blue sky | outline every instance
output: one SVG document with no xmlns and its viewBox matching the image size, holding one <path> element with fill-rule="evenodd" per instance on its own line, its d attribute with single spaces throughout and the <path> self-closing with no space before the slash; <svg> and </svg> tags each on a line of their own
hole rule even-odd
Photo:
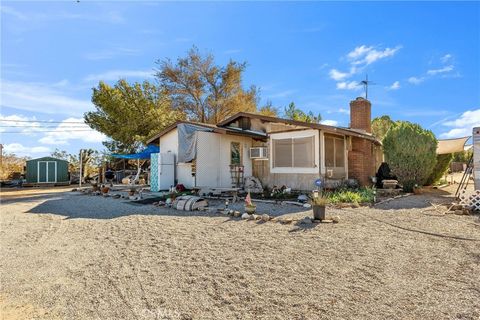
<svg viewBox="0 0 480 320">
<path fill-rule="evenodd" d="M 189 3 L 155 2 L 95 2 L 85 1 L 33 2 L 1 1 L 1 118 L 9 121 L 1 122 L 1 139 L 6 151 L 34 157 L 48 154 L 57 147 L 73 153 L 87 147 L 102 149 L 102 134 L 88 130 L 79 123 L 84 112 L 92 109 L 91 89 L 101 79 L 111 83 L 123 77 L 130 81 L 153 80 L 152 75 L 156 60 L 182 56 L 194 44 L 202 51 L 213 53 L 220 64 L 224 64 L 230 59 L 249 63 L 244 78 L 244 86 L 257 85 L 261 90 L 262 102 L 271 101 L 274 106 L 284 107 L 291 101 L 305 111 L 320 112 L 327 124 L 349 126 L 348 102 L 364 93 L 357 83 L 367 75 L 374 82 L 369 91 L 373 116 L 387 114 L 396 120 L 410 120 L 430 129 L 441 139 L 469 135 L 473 125 L 480 125 L 480 2 L 406 2 L 402 3 L 372 2 L 228 2 Z M 18 122 L 14 121 L 49 121 L 53 122 Z"/>
</svg>

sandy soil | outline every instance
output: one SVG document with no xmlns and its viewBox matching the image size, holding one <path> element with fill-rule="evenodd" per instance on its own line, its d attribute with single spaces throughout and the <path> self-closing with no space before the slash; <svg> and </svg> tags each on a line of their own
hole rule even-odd
<svg viewBox="0 0 480 320">
<path fill-rule="evenodd" d="M 3 319 L 480 319 L 480 219 L 476 216 L 444 215 L 429 204 L 449 201 L 433 194 L 407 197 L 371 208 L 328 209 L 331 214 L 340 216 L 340 224 L 284 224 L 269 222 L 244 221 L 213 214 L 179 212 L 146 205 L 132 205 L 124 201 L 57 191 L 39 194 L 19 193 L 13 197 L 3 193 L 0 211 L 0 300 Z M 304 212 L 294 214 L 301 217 L 312 213 Z"/>
</svg>

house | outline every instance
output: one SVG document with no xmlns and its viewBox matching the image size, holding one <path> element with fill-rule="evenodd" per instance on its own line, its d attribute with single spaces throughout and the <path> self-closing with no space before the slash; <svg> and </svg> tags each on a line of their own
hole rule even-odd
<svg viewBox="0 0 480 320">
<path fill-rule="evenodd" d="M 40 184 L 59 185 L 69 185 L 68 165 L 68 161 L 55 158 L 51 157 L 41 157 L 43 158 L 32 159 L 26 161 L 26 176 L 25 174 L 26 181 L 26 185 L 36 185 Z"/>
<path fill-rule="evenodd" d="M 333 180 L 355 179 L 362 185 L 371 185 L 370 177 L 374 175 L 383 158 L 381 143 L 371 133 L 371 102 L 363 98 L 358 98 L 350 102 L 350 127 L 346 128 L 291 120 L 241 112 L 215 125 L 184 121 L 180 121 L 166 128 L 147 142 L 159 145 L 161 154 L 172 153 L 175 159 L 174 172 L 175 182 L 182 184 L 187 188 L 198 187 L 223 187 L 242 186 L 244 177 L 253 176 L 258 178 L 264 186 L 272 187 L 285 185 L 294 189 L 309 190 L 314 189 L 314 181 L 320 177 Z"/>
</svg>

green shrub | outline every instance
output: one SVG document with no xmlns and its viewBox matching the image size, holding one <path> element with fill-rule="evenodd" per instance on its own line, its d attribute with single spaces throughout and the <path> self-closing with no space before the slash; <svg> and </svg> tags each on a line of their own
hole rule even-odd
<svg viewBox="0 0 480 320">
<path fill-rule="evenodd" d="M 383 141 L 385 158 L 391 169 L 393 174 L 397 176 L 400 183 L 404 185 L 404 191 L 411 192 L 415 184 L 424 185 L 432 172 L 437 160 L 436 155 L 437 141 L 432 132 L 424 129 L 419 125 L 408 122 L 400 121 L 389 129 Z"/>
<path fill-rule="evenodd" d="M 443 176 L 448 169 L 451 162 L 453 158 L 453 154 L 449 153 L 451 154 L 445 154 L 437 155 L 437 161 L 435 166 L 432 172 L 428 178 L 426 182 L 426 185 L 432 185 L 439 181 Z"/>
<path fill-rule="evenodd" d="M 373 189 L 369 188 L 361 188 L 359 189 L 341 189 L 331 192 L 330 192 L 325 195 L 329 202 L 334 204 L 343 203 L 366 203 L 373 202 L 374 196 Z"/>
</svg>

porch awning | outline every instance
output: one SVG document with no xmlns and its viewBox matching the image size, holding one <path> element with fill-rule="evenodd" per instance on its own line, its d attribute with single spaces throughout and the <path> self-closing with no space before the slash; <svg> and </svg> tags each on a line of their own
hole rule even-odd
<svg viewBox="0 0 480 320">
<path fill-rule="evenodd" d="M 470 137 L 468 136 L 466 137 L 452 139 L 438 140 L 437 150 L 436 153 L 439 154 L 445 154 L 464 151 L 464 148 L 465 144 Z"/>
</svg>

